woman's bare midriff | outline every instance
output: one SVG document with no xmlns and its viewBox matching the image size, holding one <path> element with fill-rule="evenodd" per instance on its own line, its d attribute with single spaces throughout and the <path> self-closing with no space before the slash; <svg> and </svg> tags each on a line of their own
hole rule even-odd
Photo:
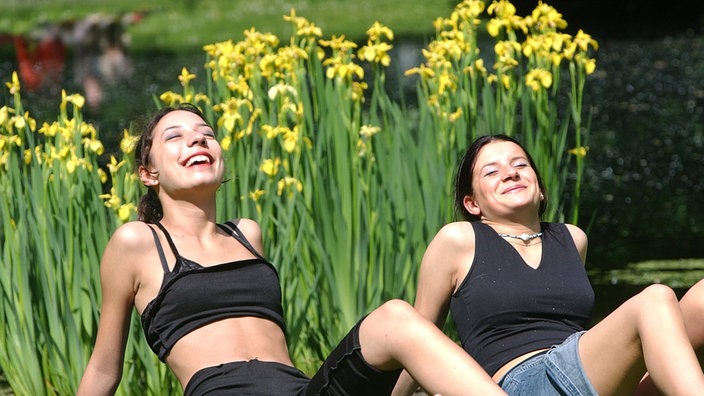
<svg viewBox="0 0 704 396">
<path fill-rule="evenodd" d="M 184 388 L 194 373 L 204 368 L 215 366 L 223 363 L 254 360 L 276 362 L 292 366 L 287 347 L 285 336 L 281 328 L 270 320 L 253 317 L 240 317 L 227 319 L 212 323 L 195 330 L 180 339 L 165 360 Z"/>
<path fill-rule="evenodd" d="M 531 357 L 547 349 L 539 349 L 541 350 L 532 351 L 513 359 L 500 368 L 492 377 L 494 381 L 498 383 L 505 374 L 511 369 L 522 362 Z"/>
</svg>

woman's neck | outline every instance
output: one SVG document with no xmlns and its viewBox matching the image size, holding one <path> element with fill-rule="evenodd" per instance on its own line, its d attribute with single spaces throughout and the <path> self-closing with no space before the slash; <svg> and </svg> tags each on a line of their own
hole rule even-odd
<svg viewBox="0 0 704 396">
<path fill-rule="evenodd" d="M 164 205 L 163 203 L 163 216 L 161 222 L 171 233 L 183 236 L 199 237 L 205 235 L 212 235 L 216 230 L 216 213 L 214 199 L 212 202 L 201 203 L 195 203 L 188 201 L 171 201 Z"/>
<path fill-rule="evenodd" d="M 537 218 L 532 221 L 521 222 L 507 221 L 498 221 L 482 218 L 481 221 L 493 228 L 496 232 L 501 233 L 515 235 L 540 233 L 541 229 L 540 220 Z"/>
</svg>

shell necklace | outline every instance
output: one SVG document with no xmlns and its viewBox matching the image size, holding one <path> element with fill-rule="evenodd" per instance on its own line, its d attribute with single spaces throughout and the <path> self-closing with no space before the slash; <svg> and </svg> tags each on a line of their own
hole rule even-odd
<svg viewBox="0 0 704 396">
<path fill-rule="evenodd" d="M 541 232 L 533 234 L 531 234 L 524 233 L 517 235 L 514 234 L 498 233 L 499 237 L 518 239 L 522 240 L 525 243 L 527 243 L 533 239 L 537 238 L 542 236 L 544 234 Z"/>
</svg>

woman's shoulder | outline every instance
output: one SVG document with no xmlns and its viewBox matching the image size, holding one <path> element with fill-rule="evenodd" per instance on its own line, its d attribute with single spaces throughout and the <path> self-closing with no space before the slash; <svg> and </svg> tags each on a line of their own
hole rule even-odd
<svg viewBox="0 0 704 396">
<path fill-rule="evenodd" d="M 457 221 L 455 222 L 447 223 L 439 230 L 434 239 L 435 244 L 441 245 L 446 249 L 459 250 L 472 249 L 473 251 L 475 233 L 471 222 L 465 221 Z"/>
<path fill-rule="evenodd" d="M 248 237 L 253 236 L 261 235 L 261 228 L 258 222 L 252 219 L 248 218 L 234 218 L 227 221 L 227 223 L 232 223 Z"/>
<path fill-rule="evenodd" d="M 252 219 L 248 218 L 235 218 L 228 221 L 236 226 L 242 233 L 249 242 L 261 253 L 262 251 L 262 231 L 260 226 L 258 222 Z"/>
<path fill-rule="evenodd" d="M 543 230 L 546 230 L 556 232 L 568 232 L 572 239 L 578 244 L 586 243 L 587 239 L 587 235 L 579 226 L 572 224 L 568 223 L 552 222 L 546 222 L 542 223 Z"/>
<path fill-rule="evenodd" d="M 228 222 L 230 222 L 236 225 L 239 229 L 245 228 L 249 228 L 253 227 L 257 229 L 260 227 L 257 221 L 253 220 L 254 219 L 247 218 L 241 217 L 243 218 L 234 218 L 229 220 Z"/>
<path fill-rule="evenodd" d="M 474 259 L 475 249 L 475 236 L 472 223 L 465 221 L 458 221 L 446 224 L 441 228 L 426 249 L 421 266 L 421 272 L 420 277 L 433 284 L 436 289 L 452 293 L 465 277 L 469 270 Z M 450 280 L 447 284 L 444 280 Z"/>
<path fill-rule="evenodd" d="M 113 233 L 103 253 L 101 261 L 101 278 L 110 279 L 117 289 L 134 291 L 134 284 L 139 284 L 145 268 L 145 261 L 157 256 L 155 240 L 148 224 L 138 221 L 132 221 L 119 226 Z"/>
<path fill-rule="evenodd" d="M 457 221 L 448 223 L 443 226 L 437 234 L 440 235 L 444 238 L 454 241 L 465 241 L 469 237 L 474 237 L 474 229 L 472 223 L 467 221 Z"/>
<path fill-rule="evenodd" d="M 586 260 L 586 254 L 588 246 L 588 238 L 586 233 L 578 226 L 573 224 L 565 223 L 556 223 L 562 225 L 566 229 L 570 236 L 575 246 L 581 257 L 583 262 Z"/>
<path fill-rule="evenodd" d="M 578 226 L 573 224 L 567 223 L 558 223 L 565 227 L 575 241 L 575 242 L 588 239 L 587 238 L 587 236 L 585 232 Z"/>
<path fill-rule="evenodd" d="M 112 244 L 127 247 L 133 247 L 147 243 L 153 243 L 153 235 L 150 226 L 146 223 L 139 221 L 131 221 L 118 227 L 112 235 L 109 243 Z"/>
<path fill-rule="evenodd" d="M 107 245 L 103 255 L 103 261 L 116 257 L 120 258 L 121 262 L 137 262 L 136 258 L 142 257 L 149 252 L 156 249 L 156 245 L 151 225 L 140 221 L 132 221 L 119 226 L 112 235 Z"/>
</svg>

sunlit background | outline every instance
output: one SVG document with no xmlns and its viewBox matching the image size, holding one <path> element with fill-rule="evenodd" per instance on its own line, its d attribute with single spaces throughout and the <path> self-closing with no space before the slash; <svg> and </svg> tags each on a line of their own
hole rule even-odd
<svg viewBox="0 0 704 396">
<path fill-rule="evenodd" d="M 627 264 L 646 262 L 643 268 L 658 269 L 670 264 L 678 273 L 704 258 L 704 102 L 704 5 L 679 2 L 664 5 L 653 1 L 562 1 L 548 2 L 563 13 L 572 33 L 582 28 L 598 40 L 597 70 L 587 81 L 584 102 L 591 112 L 591 131 L 579 223 L 590 234 L 589 268 L 603 270 L 594 277 L 604 284 L 634 271 Z M 456 2 L 441 0 L 416 2 L 402 1 L 343 1 L 333 0 L 279 1 L 183 0 L 179 1 L 103 0 L 98 1 L 6 0 L 0 4 L 0 80 L 9 82 L 11 73 L 29 65 L 22 75 L 25 105 L 38 120 L 56 118 L 62 89 L 87 96 L 91 104 L 84 109 L 85 120 L 94 124 L 106 146 L 105 163 L 110 152 L 117 151 L 120 134 L 138 116 L 155 107 L 156 95 L 181 87 L 177 78 L 184 66 L 198 76 L 192 84 L 204 84 L 203 45 L 230 39 L 241 40 L 244 30 L 252 28 L 288 38 L 291 26 L 282 19 L 293 9 L 321 27 L 326 36 L 343 34 L 350 40 L 362 41 L 369 26 L 378 19 L 396 33 L 389 77 L 391 88 L 398 99 L 416 84 L 412 77 L 404 77 L 402 72 L 421 63 L 421 50 L 433 33 L 433 18 L 450 13 Z M 635 279 L 633 289 L 621 288 L 614 304 L 641 286 Z M 533 8 L 537 1 L 517 1 L 520 14 Z M 51 66 L 39 71 L 33 66 L 41 55 Z M 0 97 L 0 107 L 11 102 L 12 98 L 4 88 Z M 97 51 L 107 42 L 117 45 L 118 52 Z"/>
</svg>

